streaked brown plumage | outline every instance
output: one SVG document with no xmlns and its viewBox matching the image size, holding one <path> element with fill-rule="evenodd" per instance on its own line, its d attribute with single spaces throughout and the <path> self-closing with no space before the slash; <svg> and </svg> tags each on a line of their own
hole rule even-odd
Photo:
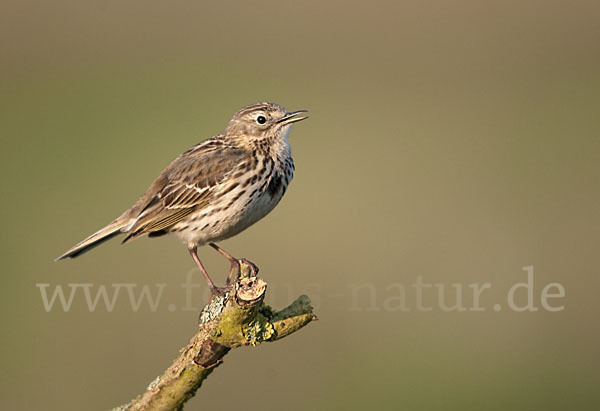
<svg viewBox="0 0 600 411">
<path fill-rule="evenodd" d="M 228 238 L 239 233 L 263 217 L 275 207 L 285 192 L 293 176 L 294 167 L 289 146 L 288 135 L 291 124 L 306 118 L 297 115 L 305 110 L 288 113 L 280 105 L 264 102 L 248 106 L 236 112 L 230 121 L 224 133 L 203 141 L 177 157 L 159 176 L 134 205 L 108 225 L 79 243 L 58 258 L 74 258 L 118 234 L 127 233 L 124 243 L 143 235 L 156 236 L 169 233 L 173 233 L 186 243 L 191 254 L 214 291 L 216 289 L 197 256 L 196 250 L 198 246 Z M 231 259 L 229 255 L 215 245 L 211 244 L 224 255 Z"/>
</svg>

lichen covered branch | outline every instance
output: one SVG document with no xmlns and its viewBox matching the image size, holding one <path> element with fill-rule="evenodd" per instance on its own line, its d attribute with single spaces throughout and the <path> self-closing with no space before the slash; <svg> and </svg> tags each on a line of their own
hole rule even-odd
<svg viewBox="0 0 600 411">
<path fill-rule="evenodd" d="M 303 294 L 283 310 L 275 312 L 263 302 L 268 285 L 256 275 L 258 269 L 251 263 L 244 259 L 238 261 L 240 265 L 237 279 L 223 295 L 214 295 L 201 312 L 198 331 L 164 374 L 153 381 L 144 393 L 129 403 L 113 410 L 182 410 L 185 402 L 193 396 L 210 373 L 221 363 L 224 356 L 233 348 L 250 345 L 257 345 L 267 341 L 275 341 L 291 334 L 316 319 L 309 298 Z"/>
</svg>

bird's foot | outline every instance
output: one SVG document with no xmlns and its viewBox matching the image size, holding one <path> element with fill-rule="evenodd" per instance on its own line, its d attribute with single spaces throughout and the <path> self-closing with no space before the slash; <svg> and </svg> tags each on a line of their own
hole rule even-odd
<svg viewBox="0 0 600 411">
<path fill-rule="evenodd" d="M 257 266 L 245 258 L 237 259 L 214 243 L 210 243 L 208 244 L 222 255 L 230 262 L 231 266 L 229 274 L 226 282 L 227 286 L 231 285 L 237 281 L 241 278 L 248 277 L 256 277 L 259 270 Z"/>
<path fill-rule="evenodd" d="M 251 277 L 256 277 L 258 273 L 259 269 L 258 268 L 255 264 L 248 260 L 244 258 L 241 259 L 237 261 L 240 267 L 238 278 Z"/>
<path fill-rule="evenodd" d="M 237 282 L 241 279 L 246 278 L 253 278 L 257 276 L 259 269 L 255 264 L 244 258 L 240 259 L 235 259 L 235 265 L 232 261 L 232 267 L 226 282 L 227 286 L 229 286 Z"/>
<path fill-rule="evenodd" d="M 211 291 L 211 298 L 216 297 L 223 297 L 229 292 L 233 289 L 233 286 L 228 284 L 227 286 L 221 287 L 214 286 L 214 285 L 210 287 Z"/>
<path fill-rule="evenodd" d="M 235 259 L 236 265 L 232 265 L 232 270 L 229 275 L 225 286 L 220 288 L 210 281 L 209 284 L 212 296 L 218 296 L 222 297 L 233 289 L 234 284 L 245 278 L 256 279 L 259 270 L 257 266 L 249 260 L 244 258 L 240 259 Z"/>
</svg>

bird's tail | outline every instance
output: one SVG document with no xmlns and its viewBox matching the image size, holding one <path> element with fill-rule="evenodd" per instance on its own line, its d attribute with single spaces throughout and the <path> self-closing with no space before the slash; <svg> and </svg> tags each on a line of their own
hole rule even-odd
<svg viewBox="0 0 600 411">
<path fill-rule="evenodd" d="M 130 219 L 118 218 L 110 224 L 96 232 L 77 244 L 62 255 L 54 260 L 57 261 L 69 257 L 74 258 L 86 252 L 119 234 L 125 232 L 131 223 Z"/>
</svg>

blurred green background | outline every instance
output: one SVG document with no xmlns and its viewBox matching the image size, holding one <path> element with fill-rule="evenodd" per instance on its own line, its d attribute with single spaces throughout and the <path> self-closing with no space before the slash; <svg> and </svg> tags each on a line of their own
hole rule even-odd
<svg viewBox="0 0 600 411">
<path fill-rule="evenodd" d="M 297 172 L 284 200 L 267 218 L 222 246 L 233 254 L 256 262 L 269 286 L 268 303 L 281 308 L 302 292 L 312 297 L 320 320 L 279 343 L 232 351 L 185 409 L 280 409 L 283 402 L 288 409 L 515 410 L 597 409 L 600 330 L 598 325 L 600 196 L 600 7 L 597 2 L 533 1 L 272 2 L 110 1 L 3 1 L 0 7 L 0 117 L 2 184 L 2 378 L 0 401 L 2 410 L 104 410 L 129 401 L 162 373 L 196 329 L 198 310 L 186 310 L 182 284 L 192 271 L 195 283 L 203 283 L 184 247 L 173 238 L 141 239 L 122 247 L 116 239 L 78 259 L 55 263 L 51 260 L 128 208 L 173 158 L 196 142 L 221 132 L 235 109 L 260 100 L 275 101 L 290 110 L 308 109 L 312 118 L 293 127 L 291 141 Z M 37 283 L 66 286 L 71 283 L 167 285 L 155 313 L 145 303 L 134 313 L 124 289 L 111 313 L 101 304 L 91 313 L 79 289 L 69 311 L 45 310 Z M 516 312 L 506 309 L 507 290 L 527 278 L 522 266 L 535 266 L 534 303 L 539 307 L 541 290 L 547 283 L 561 283 L 567 295 L 551 304 L 566 306 L 563 311 Z M 420 275 L 425 283 L 446 284 L 448 305 L 454 300 L 451 284 L 463 284 L 464 306 L 472 305 L 468 284 L 492 284 L 480 299 L 484 312 L 443 312 L 437 305 L 437 289 L 426 291 L 424 301 L 433 311 L 417 312 L 413 284 Z M 210 248 L 199 250 L 214 278 L 225 279 L 228 264 Z M 408 311 L 394 310 L 399 289 L 394 284 L 405 285 Z M 206 298 L 206 286 L 193 289 L 195 308 Z"/>
</svg>

